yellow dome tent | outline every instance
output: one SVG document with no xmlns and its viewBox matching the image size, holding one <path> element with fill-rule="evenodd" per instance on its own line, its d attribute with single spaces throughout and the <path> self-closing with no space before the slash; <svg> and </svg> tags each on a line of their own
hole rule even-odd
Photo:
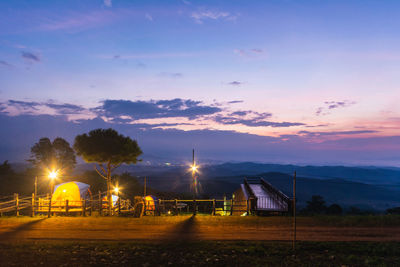
<svg viewBox="0 0 400 267">
<path fill-rule="evenodd" d="M 90 199 L 91 196 L 90 187 L 89 185 L 79 182 L 72 181 L 74 182 L 68 182 L 60 184 L 55 186 L 51 201 L 52 206 L 56 211 L 57 207 L 61 208 L 61 209 L 65 207 L 68 199 L 68 206 L 72 208 L 81 208 L 83 205 L 83 201 Z"/>
</svg>

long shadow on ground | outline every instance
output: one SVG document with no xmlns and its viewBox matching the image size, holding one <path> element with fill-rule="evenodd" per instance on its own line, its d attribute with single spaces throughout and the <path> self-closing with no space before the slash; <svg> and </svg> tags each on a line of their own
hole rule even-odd
<svg viewBox="0 0 400 267">
<path fill-rule="evenodd" d="M 189 218 L 181 222 L 174 226 L 166 236 L 164 241 L 184 242 L 188 242 L 192 241 L 196 239 L 197 229 L 198 222 L 196 220 L 196 216 L 194 215 Z"/>
<path fill-rule="evenodd" d="M 0 242 L 2 242 L 7 241 L 11 239 L 15 239 L 18 235 L 20 233 L 27 230 L 30 230 L 33 226 L 46 219 L 47 218 L 42 218 L 37 220 L 36 220 L 25 223 L 11 230 L 0 234 Z"/>
</svg>

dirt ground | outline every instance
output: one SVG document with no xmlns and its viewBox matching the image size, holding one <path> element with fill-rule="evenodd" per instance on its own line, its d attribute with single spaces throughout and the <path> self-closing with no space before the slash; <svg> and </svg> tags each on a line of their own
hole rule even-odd
<svg viewBox="0 0 400 267">
<path fill-rule="evenodd" d="M 127 241 L 133 240 L 166 241 L 234 240 L 271 241 L 288 241 L 292 239 L 293 233 L 290 219 L 258 218 L 228 217 L 194 216 L 146 217 L 142 218 L 90 217 L 85 218 L 79 217 L 26 218 L 0 218 L 0 242 L 16 242 L 48 240 Z M 313 225 L 299 220 L 297 227 L 297 240 L 306 241 L 400 241 L 400 227 L 392 226 L 377 226 L 373 227 L 367 226 L 327 226 L 315 224 Z"/>
<path fill-rule="evenodd" d="M 397 266 L 400 261 L 400 242 L 298 242 L 294 251 L 290 242 L 274 241 L 205 241 L 183 242 L 164 242 L 160 243 L 137 241 L 116 242 L 112 241 L 41 241 L 17 243 L 0 243 L 0 267 L 19 266 L 138 266 L 146 267 L 153 266 L 236 266 L 288 266 L 292 267 L 311 266 L 335 267 L 340 266 L 350 267 L 355 266 Z"/>
</svg>

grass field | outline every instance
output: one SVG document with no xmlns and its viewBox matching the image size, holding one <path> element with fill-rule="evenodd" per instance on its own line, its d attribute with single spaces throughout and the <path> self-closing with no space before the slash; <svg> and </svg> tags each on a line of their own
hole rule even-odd
<svg viewBox="0 0 400 267">
<path fill-rule="evenodd" d="M 145 266 L 160 265 L 205 266 L 209 265 L 230 266 L 384 266 L 396 266 L 400 261 L 400 216 L 343 216 L 299 217 L 297 235 L 299 240 L 295 254 L 291 247 L 292 231 L 291 217 L 216 217 L 200 215 L 196 216 L 171 216 L 134 218 L 122 217 L 53 217 L 49 219 L 45 217 L 0 217 L 0 266 L 36 266 L 119 265 Z"/>
<path fill-rule="evenodd" d="M 397 266 L 400 261 L 400 243 L 384 242 L 302 242 L 297 244 L 296 252 L 293 251 L 290 243 L 277 242 L 227 241 L 208 241 L 185 243 L 115 242 L 70 242 L 66 241 L 60 242 L 49 242 L 0 245 L 0 266 L 75 266 L 79 265 L 92 266 L 106 265 L 143 266 L 257 266 Z"/>
</svg>

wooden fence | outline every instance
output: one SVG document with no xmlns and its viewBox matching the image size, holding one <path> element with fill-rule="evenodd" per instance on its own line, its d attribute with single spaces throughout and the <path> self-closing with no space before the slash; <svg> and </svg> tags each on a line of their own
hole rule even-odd
<svg viewBox="0 0 400 267">
<path fill-rule="evenodd" d="M 174 199 L 168 200 L 158 199 L 155 203 L 151 201 L 147 201 L 145 204 L 145 214 L 159 215 L 161 214 L 176 215 L 192 213 L 192 214 L 203 213 L 201 214 L 220 215 L 249 215 L 251 212 L 251 206 L 249 201 L 235 201 L 232 199 L 188 199 L 184 200 L 180 199 Z"/>
<path fill-rule="evenodd" d="M 139 215 L 159 215 L 163 214 L 167 215 L 194 214 L 200 213 L 214 215 L 248 215 L 252 213 L 252 205 L 250 201 L 235 201 L 232 199 L 172 199 L 168 200 L 164 199 L 160 199 L 153 201 L 136 201 L 133 203 L 129 200 L 124 200 L 119 198 L 112 210 L 113 214 L 131 214 L 135 213 Z M 35 195 L 21 197 L 17 194 L 10 196 L 0 198 L 0 215 L 9 214 L 20 215 L 20 210 L 25 210 L 25 214 L 30 213 L 32 217 L 38 214 L 51 216 L 55 214 L 91 216 L 95 210 L 100 215 L 108 215 L 108 201 L 104 200 L 107 192 L 99 192 L 96 196 L 90 199 L 75 201 L 66 200 L 64 201 L 50 201 L 50 197 L 48 194 L 35 197 Z"/>
</svg>

